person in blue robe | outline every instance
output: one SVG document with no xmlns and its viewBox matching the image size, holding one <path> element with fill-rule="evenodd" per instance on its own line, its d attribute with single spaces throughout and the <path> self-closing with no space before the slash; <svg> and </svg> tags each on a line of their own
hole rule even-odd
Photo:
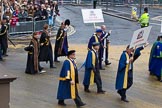
<svg viewBox="0 0 162 108">
<path fill-rule="evenodd" d="M 77 64 L 76 66 L 75 59 L 75 50 L 72 50 L 68 52 L 68 56 L 67 60 L 64 61 L 60 74 L 58 90 L 57 94 L 58 104 L 62 106 L 66 106 L 66 104 L 64 102 L 65 99 L 72 99 L 74 100 L 77 107 L 83 106 L 86 104 L 84 104 L 79 96 L 78 91 L 78 86 L 77 86 L 79 82 L 78 75 Z"/>
<path fill-rule="evenodd" d="M 102 29 L 96 29 L 96 34 L 95 32 L 89 40 L 88 46 L 88 50 L 91 50 L 94 42 L 99 42 L 100 43 L 100 47 L 98 53 L 99 51 L 99 58 L 98 56 L 99 62 L 99 68 L 100 70 L 104 70 L 104 68 L 102 66 L 103 50 L 104 48 L 103 49 L 103 45 L 101 41 Z"/>
<path fill-rule="evenodd" d="M 88 51 L 88 52 L 85 64 L 85 71 L 83 84 L 84 86 L 84 91 L 88 93 L 90 93 L 89 86 L 94 84 L 94 82 L 96 83 L 97 87 L 97 93 L 98 93 L 102 94 L 106 92 L 102 89 L 102 83 L 99 67 L 98 52 L 100 44 L 99 42 L 95 42 L 91 45 L 93 45 L 92 49 Z"/>
<path fill-rule="evenodd" d="M 149 62 L 149 70 L 151 75 L 155 75 L 156 76 L 158 80 L 162 82 L 162 36 L 159 36 L 157 40 L 153 45 L 151 50 Z"/>
<path fill-rule="evenodd" d="M 128 48 L 130 47 L 129 44 L 124 52 L 123 50 L 123 54 L 122 52 L 119 62 L 117 74 L 116 79 L 116 86 L 117 92 L 121 97 L 121 101 L 128 102 L 129 102 L 126 97 L 126 91 L 132 86 L 133 82 L 133 64 L 136 59 L 141 55 L 140 51 L 144 49 L 145 46 L 140 47 L 138 48 L 134 51 L 134 49 L 132 48 Z M 134 52 L 134 56 L 132 53 Z"/>
</svg>

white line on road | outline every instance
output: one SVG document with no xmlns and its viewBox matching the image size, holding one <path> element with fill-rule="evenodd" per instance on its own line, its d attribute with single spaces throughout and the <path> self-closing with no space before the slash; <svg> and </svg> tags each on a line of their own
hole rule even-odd
<svg viewBox="0 0 162 108">
<path fill-rule="evenodd" d="M 153 23 L 149 23 L 152 25 L 156 25 L 161 26 L 161 24 Z"/>
</svg>

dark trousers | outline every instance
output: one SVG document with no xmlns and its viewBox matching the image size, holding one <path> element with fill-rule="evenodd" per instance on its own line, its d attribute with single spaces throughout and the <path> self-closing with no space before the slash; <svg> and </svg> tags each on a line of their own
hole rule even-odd
<svg viewBox="0 0 162 108">
<path fill-rule="evenodd" d="M 54 57 L 54 61 L 58 61 L 58 52 L 55 51 Z"/>
<path fill-rule="evenodd" d="M 83 103 L 78 93 L 77 84 L 76 87 L 76 98 L 74 100 L 75 104 L 78 106 L 82 105 Z M 57 102 L 61 103 L 64 103 L 64 100 L 60 100 Z"/>
<path fill-rule="evenodd" d="M 104 50 L 106 50 L 105 57 L 105 63 L 109 63 L 108 56 L 109 58 L 109 45 L 107 45 L 111 43 L 107 43 L 106 45 L 106 49 Z"/>
<path fill-rule="evenodd" d="M 2 55 L 1 44 L 0 45 L 0 59 L 2 59 Z"/>
<path fill-rule="evenodd" d="M 53 54 L 51 49 L 49 52 L 49 55 L 50 67 L 53 67 Z"/>
<path fill-rule="evenodd" d="M 6 55 L 7 53 L 7 49 L 6 48 L 1 50 L 3 50 L 3 55 Z"/>
<path fill-rule="evenodd" d="M 148 27 L 149 26 L 149 22 L 146 27 L 145 24 L 141 24 L 141 28 Z"/>
<path fill-rule="evenodd" d="M 103 56 L 104 48 L 102 47 L 100 47 L 99 52 L 99 58 L 98 56 L 99 60 L 99 68 L 103 68 L 102 67 Z"/>
<path fill-rule="evenodd" d="M 102 90 L 102 82 L 100 74 L 100 72 L 96 72 L 95 75 L 94 80 L 97 86 L 97 92 L 103 91 Z M 84 85 L 85 89 L 89 89 L 89 85 Z"/>
<path fill-rule="evenodd" d="M 120 93 L 121 99 L 126 99 L 126 91 L 132 86 L 133 82 L 133 78 L 132 77 L 128 77 L 128 85 L 126 89 L 122 89 L 118 90 L 119 95 Z"/>
</svg>

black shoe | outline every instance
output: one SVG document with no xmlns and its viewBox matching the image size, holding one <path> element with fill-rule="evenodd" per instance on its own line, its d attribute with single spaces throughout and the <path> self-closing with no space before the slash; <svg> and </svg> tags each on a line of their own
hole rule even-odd
<svg viewBox="0 0 162 108">
<path fill-rule="evenodd" d="M 58 63 L 61 62 L 57 60 L 53 61 Z"/>
<path fill-rule="evenodd" d="M 100 68 L 100 70 L 105 70 L 105 68 Z"/>
<path fill-rule="evenodd" d="M 161 77 L 159 76 L 157 76 L 158 81 L 161 81 Z"/>
<path fill-rule="evenodd" d="M 1 56 L 6 57 L 9 55 L 5 54 Z"/>
<path fill-rule="evenodd" d="M 42 67 L 40 67 L 39 71 L 41 71 L 45 68 Z"/>
<path fill-rule="evenodd" d="M 77 107 L 81 107 L 87 105 L 84 103 L 77 105 Z"/>
<path fill-rule="evenodd" d="M 105 94 L 106 91 L 102 90 L 96 92 L 99 94 Z"/>
<path fill-rule="evenodd" d="M 118 89 L 117 93 L 121 96 L 121 93 Z"/>
<path fill-rule="evenodd" d="M 155 76 L 153 75 L 155 74 L 150 72 L 150 75 L 153 76 Z"/>
<path fill-rule="evenodd" d="M 57 68 L 54 66 L 50 66 L 51 70 L 53 68 Z"/>
<path fill-rule="evenodd" d="M 92 92 L 88 89 L 84 89 L 85 92 L 89 93 Z"/>
<path fill-rule="evenodd" d="M 128 103 L 130 102 L 126 99 L 121 99 L 121 101 Z"/>
<path fill-rule="evenodd" d="M 0 58 L 0 61 L 3 61 L 3 58 Z"/>
<path fill-rule="evenodd" d="M 105 62 L 105 65 L 110 65 L 112 63 L 110 62 Z"/>
<path fill-rule="evenodd" d="M 62 106 L 66 106 L 67 105 L 63 102 L 60 102 L 59 100 L 58 105 Z"/>
</svg>

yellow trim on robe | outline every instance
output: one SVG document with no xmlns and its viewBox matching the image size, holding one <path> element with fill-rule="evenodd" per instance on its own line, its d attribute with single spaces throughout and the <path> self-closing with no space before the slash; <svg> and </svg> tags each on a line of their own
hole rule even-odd
<svg viewBox="0 0 162 108">
<path fill-rule="evenodd" d="M 7 27 L 8 26 L 4 25 L 6 27 L 4 32 L 0 34 L 0 36 L 5 34 L 7 31 Z"/>
<path fill-rule="evenodd" d="M 94 85 L 94 72 L 95 71 L 91 70 L 90 83 L 90 85 Z M 91 50 L 92 54 L 92 63 L 94 67 L 95 65 L 95 53 L 92 51 Z"/>
<path fill-rule="evenodd" d="M 124 77 L 124 81 L 123 88 L 126 89 L 127 89 L 128 81 L 128 76 L 129 68 L 129 64 L 130 63 L 126 64 L 125 74 Z M 126 56 L 126 61 L 129 61 L 129 55 L 126 53 L 125 52 Z"/>
<path fill-rule="evenodd" d="M 99 43 L 97 42 L 99 42 L 98 38 L 96 34 L 94 34 L 95 40 L 95 42 Z"/>
<path fill-rule="evenodd" d="M 62 29 L 60 35 L 57 39 L 58 40 L 60 40 L 63 33 L 63 31 Z"/>
<path fill-rule="evenodd" d="M 60 77 L 59 80 L 63 81 L 68 80 L 66 78 Z"/>
<path fill-rule="evenodd" d="M 67 59 L 70 63 L 70 72 L 71 80 L 74 81 L 75 81 L 75 71 L 73 63 L 72 64 L 71 60 Z M 76 84 L 72 85 L 71 83 L 71 98 L 74 99 L 76 98 L 76 89 L 75 88 Z"/>
</svg>

